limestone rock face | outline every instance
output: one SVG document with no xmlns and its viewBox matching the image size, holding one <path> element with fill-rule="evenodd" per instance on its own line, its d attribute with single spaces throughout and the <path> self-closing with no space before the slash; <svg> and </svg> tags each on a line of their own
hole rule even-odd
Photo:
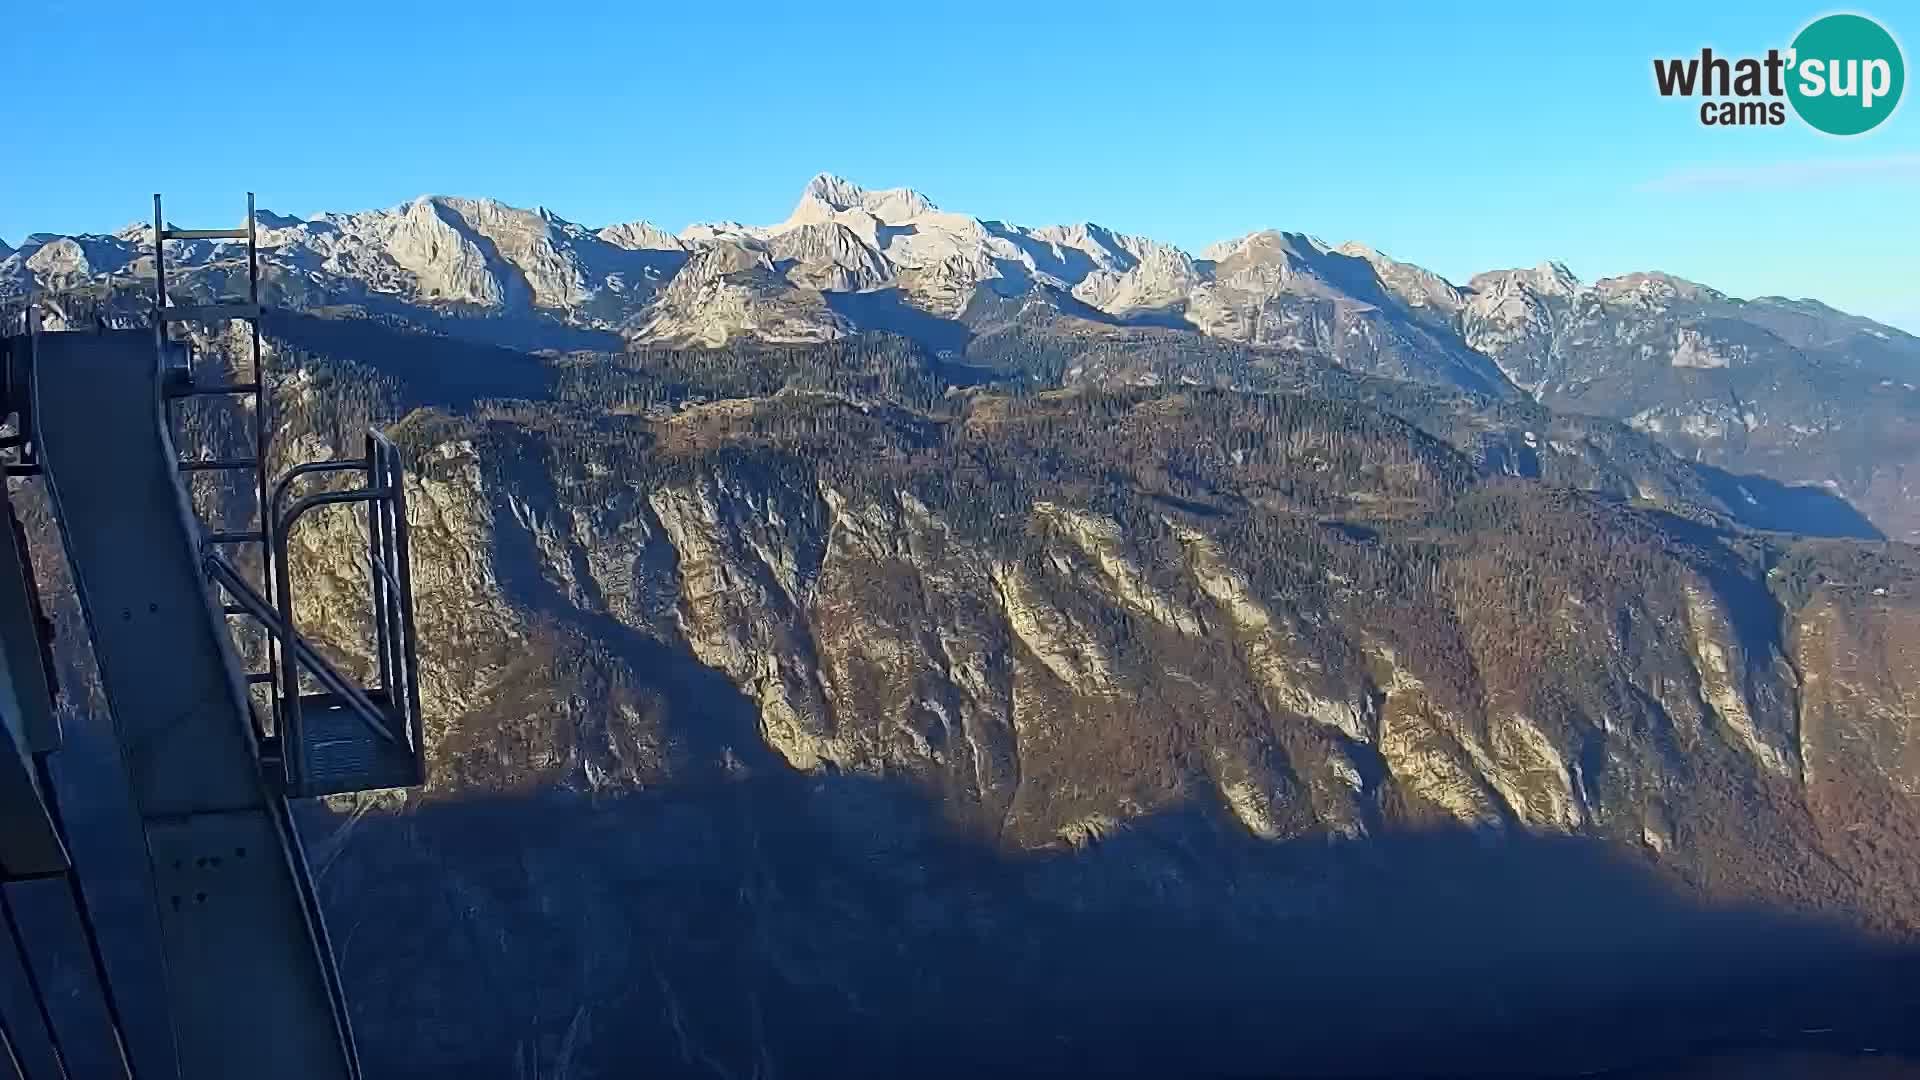
<svg viewBox="0 0 1920 1080">
<path fill-rule="evenodd" d="M 436 643 L 426 688 L 442 769 L 426 799 L 539 785 L 606 794 L 719 773 L 890 778 L 923 793 L 946 819 L 1011 850 L 1083 846 L 1184 806 L 1207 806 L 1257 839 L 1384 836 L 1414 823 L 1592 837 L 1651 851 L 1681 874 L 1745 864 L 1719 834 L 1683 823 L 1723 819 L 1749 788 L 1800 801 L 1841 782 L 1889 799 L 1915 786 L 1900 692 L 1908 601 L 1899 561 L 1862 563 L 1860 587 L 1791 585 L 1836 578 L 1839 542 L 1768 549 L 1671 532 L 1663 517 L 1518 477 L 1355 406 L 1191 388 L 1072 391 L 1027 401 L 986 395 L 928 413 L 816 391 L 670 404 L 615 428 L 413 417 L 396 428 L 411 450 L 423 636 Z M 348 645 L 364 631 L 348 601 L 360 535 L 316 524 L 294 547 L 304 620 Z M 775 271 L 770 254 L 741 244 L 703 248 L 669 290 Z M 325 403 L 299 390 L 289 454 L 318 455 Z M 1146 488 L 1175 459 L 1198 498 L 1163 502 Z M 1091 499 L 1080 478 L 1116 468 L 1140 486 Z M 1576 435 L 1542 422 L 1534 447 Z"/>
</svg>

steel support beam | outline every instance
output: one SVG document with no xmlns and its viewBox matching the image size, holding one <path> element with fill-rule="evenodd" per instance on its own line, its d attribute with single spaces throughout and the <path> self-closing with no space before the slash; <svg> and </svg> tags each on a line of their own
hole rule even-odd
<svg viewBox="0 0 1920 1080">
<path fill-rule="evenodd" d="M 267 1077 L 336 1080 L 359 1077 L 344 1005 L 307 867 L 283 799 L 262 775 L 242 670 L 220 609 L 203 578 L 199 538 L 165 416 L 161 368 L 149 332 L 40 335 L 33 363 L 33 399 L 41 458 L 145 834 L 156 888 L 174 1030 L 183 1076 L 211 1080 Z"/>
</svg>

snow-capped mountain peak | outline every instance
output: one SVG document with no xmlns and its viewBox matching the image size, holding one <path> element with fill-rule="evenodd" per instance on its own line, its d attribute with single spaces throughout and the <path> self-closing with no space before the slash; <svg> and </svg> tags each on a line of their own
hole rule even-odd
<svg viewBox="0 0 1920 1080">
<path fill-rule="evenodd" d="M 1535 393 L 1558 372 L 1554 341 L 1575 306 L 1599 305 L 1623 318 L 1658 320 L 1667 312 L 1739 303 L 1697 284 L 1662 274 L 1635 274 L 1584 284 L 1560 262 L 1478 274 L 1463 286 L 1356 241 L 1333 247 L 1308 234 L 1263 228 L 1210 246 L 1196 257 L 1174 245 L 1089 222 L 1028 226 L 947 211 L 912 188 L 871 189 L 824 172 L 807 182 L 790 216 L 775 224 L 707 221 L 674 233 L 641 219 L 589 229 L 543 207 L 523 209 L 489 198 L 426 195 L 383 209 L 293 218 L 262 210 L 257 218 L 267 294 L 277 306 L 406 313 L 410 309 L 509 314 L 645 343 L 718 344 L 742 336 L 778 341 L 814 341 L 874 329 L 929 331 L 948 341 L 974 334 L 974 323 L 1062 317 L 1117 327 L 1146 325 L 1322 356 L 1355 369 L 1509 395 L 1516 385 Z M 141 269 L 152 226 L 137 222 L 109 235 L 33 234 L 15 248 L 0 246 L 0 298 L 117 279 L 122 289 Z M 168 261 L 183 277 L 180 294 L 222 295 L 243 257 L 244 245 L 220 241 L 169 241 Z M 1737 363 L 1738 347 L 1696 336 L 1648 343 L 1646 349 L 1689 365 Z M 1776 305 L 1764 317 L 1777 324 L 1814 317 Z M 1872 326 L 1847 324 L 1835 333 L 1871 334 Z"/>
<path fill-rule="evenodd" d="M 938 207 L 922 194 L 909 188 L 898 188 L 870 191 L 834 174 L 820 173 L 810 180 L 785 225 L 794 226 L 833 220 L 835 215 L 861 210 L 888 225 L 901 224 L 937 211 Z"/>
</svg>

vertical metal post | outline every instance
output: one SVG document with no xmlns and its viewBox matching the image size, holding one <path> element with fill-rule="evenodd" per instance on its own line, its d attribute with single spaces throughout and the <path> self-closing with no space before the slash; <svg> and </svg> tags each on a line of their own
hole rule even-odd
<svg viewBox="0 0 1920 1080">
<path fill-rule="evenodd" d="M 154 212 L 154 225 L 153 238 L 155 262 L 155 326 L 164 342 L 164 327 L 160 312 L 166 305 L 165 270 L 162 236 L 164 229 L 162 210 L 162 195 L 156 192 L 153 196 Z"/>
<path fill-rule="evenodd" d="M 166 272 L 163 241 L 164 223 L 161 194 L 156 192 L 153 196 L 154 216 L 152 240 L 154 256 L 154 310 L 152 318 L 157 362 L 165 365 L 168 340 L 165 315 L 166 301 Z M 164 419 L 169 440 L 174 438 L 175 408 L 173 398 L 166 395 L 163 399 Z"/>
<path fill-rule="evenodd" d="M 392 536 L 399 602 L 398 632 L 400 639 L 400 661 L 399 684 L 394 690 L 395 702 L 401 706 L 411 742 L 414 784 L 425 783 L 426 777 L 423 725 L 418 692 L 418 664 L 416 632 L 411 601 L 412 593 L 404 485 L 397 448 L 388 445 L 388 482 L 392 487 L 386 494 L 393 508 Z"/>
<path fill-rule="evenodd" d="M 379 686 L 388 693 L 390 705 L 399 706 L 403 703 L 394 683 L 394 637 L 392 630 L 390 583 L 389 537 L 388 502 L 381 497 L 367 503 L 369 538 L 369 577 L 373 595 L 373 621 L 376 635 L 375 650 L 378 658 Z M 383 451 L 369 434 L 366 440 L 367 474 L 366 479 L 368 490 L 379 492 L 387 481 Z"/>
<path fill-rule="evenodd" d="M 247 234 L 249 301 L 257 314 L 249 319 L 255 427 L 256 493 L 259 525 L 262 593 L 270 605 L 276 601 L 273 550 L 274 525 L 269 504 L 268 457 L 270 434 L 267 393 L 258 317 L 260 299 L 255 192 L 247 192 Z M 281 688 L 277 679 L 268 683 L 269 711 L 273 720 L 275 736 L 280 736 Z M 276 671 L 279 661 L 279 643 L 272 633 L 263 633 L 268 671 Z"/>
<path fill-rule="evenodd" d="M 306 774 L 306 759 L 302 751 L 304 735 L 301 711 L 299 664 L 291 658 L 283 667 L 275 666 L 268 669 L 279 674 L 275 735 L 279 740 L 285 778 L 290 789 L 297 792 L 305 790 Z M 292 610 L 289 571 L 290 559 L 276 559 L 273 567 L 275 594 L 282 631 L 291 638 L 296 633 Z M 269 637 L 276 636 L 269 630 Z"/>
</svg>

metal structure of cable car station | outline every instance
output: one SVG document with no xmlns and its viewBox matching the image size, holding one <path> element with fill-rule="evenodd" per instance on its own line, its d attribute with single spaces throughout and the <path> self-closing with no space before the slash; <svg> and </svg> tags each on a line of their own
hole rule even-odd
<svg viewBox="0 0 1920 1080">
<path fill-rule="evenodd" d="M 10 420 L 6 522 L 0 537 L 0 803 L 0 884 L 61 878 L 82 924 L 88 926 L 88 896 L 61 813 L 49 760 L 61 753 L 60 698 L 52 635 L 14 504 L 26 485 L 42 485 L 75 589 L 143 842 L 157 921 L 165 991 L 160 1007 L 171 1043 L 170 1078 L 351 1078 L 359 1075 L 342 987 L 288 800 L 424 783 L 425 773 L 404 492 L 399 451 L 373 431 L 360 458 L 296 464 L 278 477 L 268 475 L 272 403 L 260 345 L 260 265 L 252 195 L 241 228 L 185 230 L 168 225 L 154 196 L 152 309 L 146 327 L 42 332 L 30 311 L 26 333 L 0 339 L 0 416 Z M 367 686 L 347 677 L 296 629 L 288 538 L 310 510 L 342 504 L 363 517 L 373 638 Z M 58 1078 L 68 1074 L 47 983 L 10 909 L 1 910 L 35 1009 L 0 1014 L 0 1077 L 38 1077 L 24 1050 L 33 1041 Z M 180 304 L 168 296 L 167 242 L 205 240 L 246 245 L 245 296 Z M 224 458 L 184 448 L 178 408 L 186 398 L 225 402 L 250 430 L 250 452 Z M 192 479 L 208 472 L 236 477 L 252 519 L 237 528 L 196 513 Z M 86 941 L 124 1074 L 155 1076 L 150 1059 L 137 1070 L 121 1033 L 122 1006 L 95 936 Z M 193 328 L 247 341 L 246 364 L 201 362 Z"/>
</svg>

